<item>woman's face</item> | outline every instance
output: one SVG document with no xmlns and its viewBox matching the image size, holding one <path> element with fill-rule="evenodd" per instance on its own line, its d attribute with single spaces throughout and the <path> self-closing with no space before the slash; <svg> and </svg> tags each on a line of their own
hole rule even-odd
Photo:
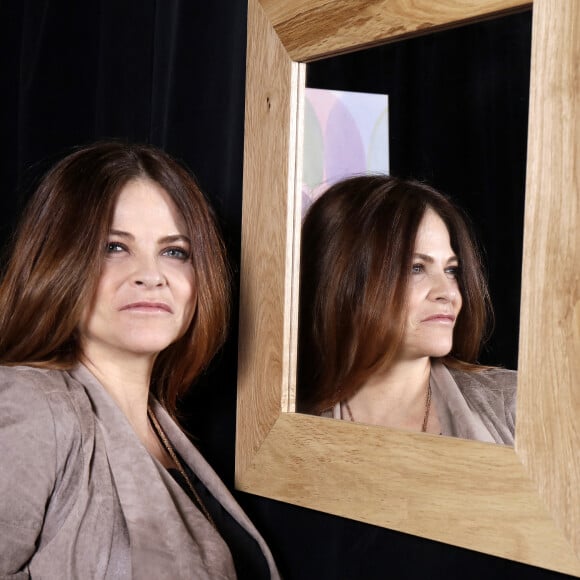
<svg viewBox="0 0 580 580">
<path fill-rule="evenodd" d="M 405 333 L 401 350 L 401 358 L 408 360 L 425 357 L 439 357 L 447 355 L 452 348 L 453 332 L 456 320 L 462 305 L 462 299 L 457 280 L 459 264 L 458 259 L 451 247 L 449 233 L 445 224 L 436 212 L 431 209 L 427 209 L 419 226 L 415 243 L 413 263 L 409 276 L 407 291 L 407 301 L 408 307 Z"/>
<path fill-rule="evenodd" d="M 143 179 L 138 179 L 130 182 L 122 189 L 117 202 L 107 244 L 103 269 L 93 301 L 87 308 L 79 328 L 83 353 L 92 362 L 101 357 L 136 355 L 154 356 L 181 337 L 189 326 L 195 309 L 196 299 L 190 242 L 183 223 L 171 198 L 157 183 Z"/>
</svg>

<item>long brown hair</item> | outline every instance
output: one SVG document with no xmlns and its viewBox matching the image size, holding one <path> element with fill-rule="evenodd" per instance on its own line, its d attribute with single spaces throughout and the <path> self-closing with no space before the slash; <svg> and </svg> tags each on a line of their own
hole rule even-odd
<svg viewBox="0 0 580 580">
<path fill-rule="evenodd" d="M 141 178 L 156 182 L 169 194 L 183 218 L 191 243 L 197 295 L 197 304 L 193 319 L 185 334 L 159 354 L 154 365 L 151 387 L 153 392 L 170 412 L 174 414 L 177 400 L 206 366 L 225 340 L 230 307 L 230 286 L 224 246 L 212 210 L 192 175 L 182 166 L 162 151 L 150 146 L 111 141 L 97 143 L 77 149 L 59 162 L 45 175 L 27 206 L 14 239 L 13 250 L 0 286 L 0 363 L 10 365 L 25 364 L 54 369 L 70 369 L 78 363 L 81 355 L 77 329 L 84 309 L 96 291 L 115 205 L 121 190 L 129 181 Z"/>
<path fill-rule="evenodd" d="M 454 330 L 452 352 L 442 360 L 448 365 L 463 368 L 473 368 L 481 347 L 491 313 L 491 307 L 481 259 L 465 216 L 447 197 L 423 183 L 381 175 L 351 177 L 330 187 L 308 210 L 302 229 L 298 382 L 299 409 L 317 414 L 339 402 L 350 399 L 366 380 L 380 369 L 386 369 L 393 363 L 404 335 L 407 281 L 412 262 L 416 235 L 425 211 L 430 207 L 441 217 L 449 230 L 451 245 L 459 260 L 460 268 L 458 280 L 463 302 Z"/>
</svg>

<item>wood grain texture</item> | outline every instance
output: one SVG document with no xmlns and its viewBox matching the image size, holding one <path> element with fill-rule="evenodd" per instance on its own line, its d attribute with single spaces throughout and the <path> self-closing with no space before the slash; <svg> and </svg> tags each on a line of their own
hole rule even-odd
<svg viewBox="0 0 580 580">
<path fill-rule="evenodd" d="M 416 35 L 428 31 L 440 30 L 488 17 L 510 12 L 530 6 L 530 0 L 349 0 L 301 0 L 289 2 L 285 0 L 262 0 L 262 4 L 280 39 L 291 58 L 297 61 L 309 61 L 382 43 Z"/>
<path fill-rule="evenodd" d="M 286 413 L 293 408 L 299 232 L 297 193 L 299 168 L 300 100 L 304 67 L 290 57 L 272 22 L 281 14 L 266 12 L 257 0 L 249 1 L 239 361 L 236 484 L 239 489 L 547 568 L 580 576 L 578 542 L 580 498 L 579 389 L 580 346 L 579 205 L 578 145 L 580 138 L 578 102 L 580 1 L 574 0 L 535 0 L 533 50 L 521 329 L 516 449 L 387 430 Z M 263 0 L 262 4 L 289 17 L 302 15 L 306 6 L 324 6 L 324 2 L 297 0 Z M 360 0 L 337 0 L 331 3 L 356 22 L 362 6 Z M 471 1 L 437 2 L 439 6 L 456 6 L 453 19 L 472 18 Z M 387 2 L 400 11 L 432 8 L 431 1 Z M 517 3 L 506 0 L 479 3 L 494 11 L 511 10 Z M 315 55 L 316 46 L 304 49 L 304 61 Z"/>
<path fill-rule="evenodd" d="M 238 389 L 236 470 L 243 470 L 245 461 L 255 453 L 281 411 L 282 393 L 288 393 L 289 349 L 292 256 L 288 249 L 292 245 L 294 213 L 289 188 L 293 191 L 295 179 L 295 120 L 297 76 L 298 65 L 290 60 L 257 1 L 250 1 L 248 7 L 248 30 L 245 129 L 245 157 L 243 183 L 241 270 Z"/>
<path fill-rule="evenodd" d="M 580 198 L 580 43 L 580 3 L 576 0 L 539 0 L 534 4 L 532 68 L 528 154 L 520 340 L 520 387 L 518 398 L 517 451 L 555 519 L 565 532 L 580 559 Z"/>
<path fill-rule="evenodd" d="M 557 528 L 511 448 L 450 438 L 399 432 L 382 428 L 294 414 L 283 414 L 276 423 L 244 477 L 240 489 L 299 505 L 464 547 L 531 564 L 580 576 L 580 562 L 576 559 L 563 535 Z"/>
</svg>

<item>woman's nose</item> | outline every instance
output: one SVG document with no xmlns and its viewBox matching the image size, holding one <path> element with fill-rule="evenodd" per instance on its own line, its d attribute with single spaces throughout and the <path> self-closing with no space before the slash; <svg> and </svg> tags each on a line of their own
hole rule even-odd
<svg viewBox="0 0 580 580">
<path fill-rule="evenodd" d="M 152 273 L 139 276 L 135 278 L 134 283 L 139 286 L 152 287 L 160 287 L 165 285 L 165 278 L 161 274 L 157 273 L 157 274 Z"/>
<path fill-rule="evenodd" d="M 450 302 L 456 301 L 459 294 L 459 292 L 456 279 L 445 273 L 436 275 L 434 282 L 432 292 L 435 300 Z"/>
<path fill-rule="evenodd" d="M 138 265 L 133 275 L 133 282 L 136 286 L 155 287 L 164 286 L 166 283 L 166 279 L 163 273 L 158 266 L 155 260 L 143 260 Z"/>
</svg>

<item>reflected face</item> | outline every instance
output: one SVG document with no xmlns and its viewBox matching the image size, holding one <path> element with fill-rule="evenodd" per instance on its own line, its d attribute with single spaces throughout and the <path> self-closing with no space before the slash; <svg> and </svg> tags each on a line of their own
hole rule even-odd
<svg viewBox="0 0 580 580">
<path fill-rule="evenodd" d="M 122 190 L 117 202 L 107 244 L 103 269 L 94 299 L 87 309 L 79 328 L 83 353 L 92 362 L 99 357 L 132 354 L 154 356 L 181 337 L 189 326 L 195 309 L 196 297 L 190 242 L 183 223 L 171 198 L 161 187 L 152 181 L 140 179 L 129 182 Z"/>
<path fill-rule="evenodd" d="M 431 209 L 427 209 L 419 226 L 415 243 L 413 263 L 409 277 L 407 292 L 407 300 L 408 306 L 405 333 L 401 350 L 401 359 L 413 359 L 425 357 L 439 357 L 447 355 L 452 347 L 454 326 L 462 305 L 462 299 L 457 281 L 459 264 L 458 259 L 451 246 L 449 233 L 445 224 L 438 214 Z"/>
</svg>

